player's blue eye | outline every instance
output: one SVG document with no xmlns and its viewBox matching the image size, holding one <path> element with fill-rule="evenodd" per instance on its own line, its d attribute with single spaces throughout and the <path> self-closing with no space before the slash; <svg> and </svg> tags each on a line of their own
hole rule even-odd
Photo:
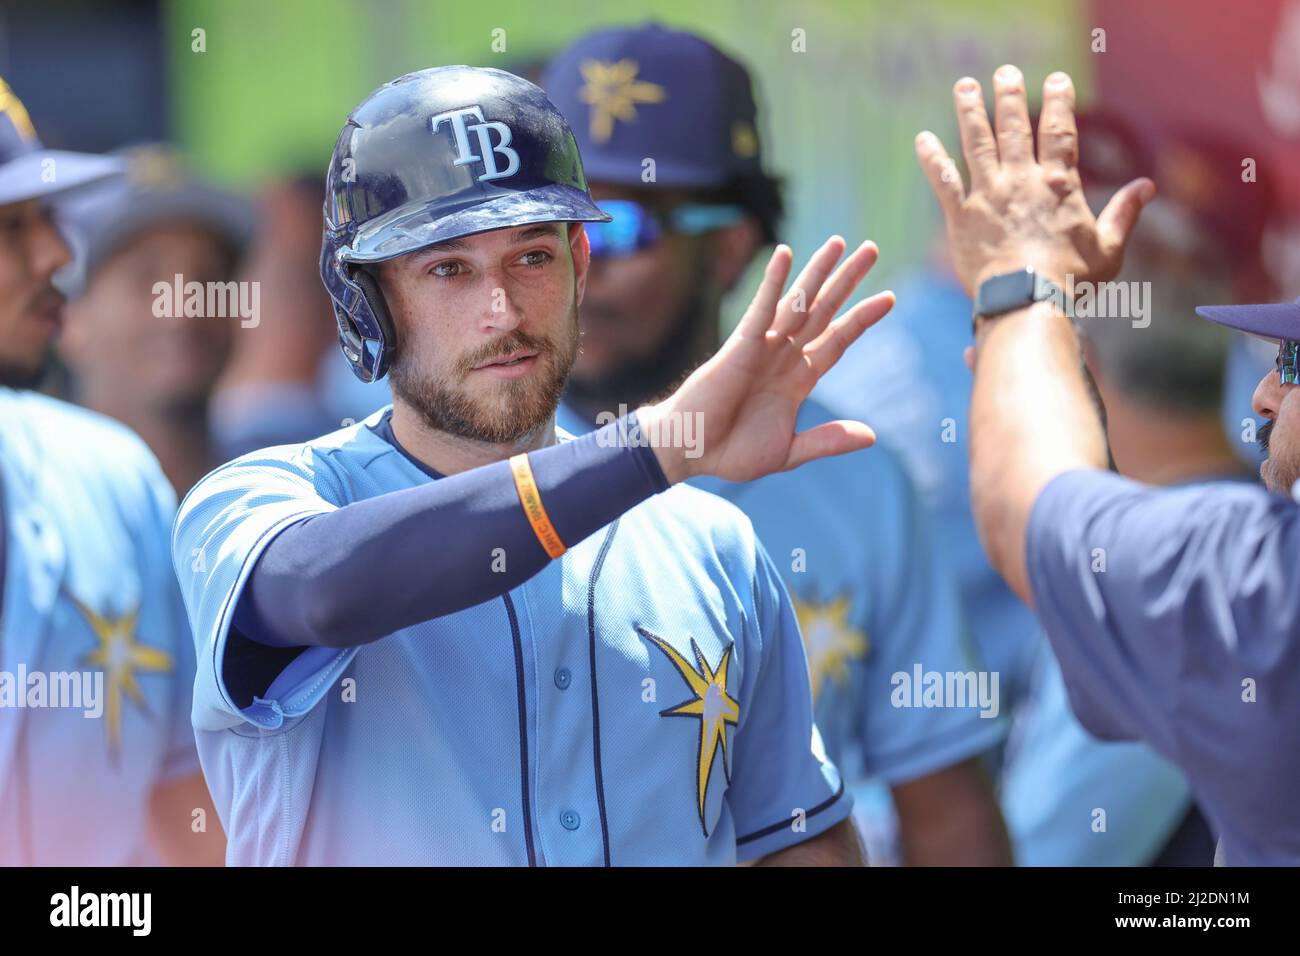
<svg viewBox="0 0 1300 956">
<path fill-rule="evenodd" d="M 551 254 L 547 252 L 539 250 L 535 250 L 523 255 L 520 260 L 525 266 L 532 268 L 539 268 L 547 264 L 552 258 Z"/>
<path fill-rule="evenodd" d="M 430 270 L 430 273 L 442 278 L 451 278 L 460 274 L 461 268 L 460 263 L 453 261 L 447 261 L 435 264 Z"/>
</svg>

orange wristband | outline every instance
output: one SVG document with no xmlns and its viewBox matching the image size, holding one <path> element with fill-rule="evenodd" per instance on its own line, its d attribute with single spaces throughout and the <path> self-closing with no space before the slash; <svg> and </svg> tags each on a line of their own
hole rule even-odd
<svg viewBox="0 0 1300 956">
<path fill-rule="evenodd" d="M 529 522 L 536 536 L 551 560 L 560 557 L 567 549 L 558 536 L 547 515 L 540 496 L 527 454 L 520 454 L 511 458 L 509 463 L 520 500 Z"/>
</svg>

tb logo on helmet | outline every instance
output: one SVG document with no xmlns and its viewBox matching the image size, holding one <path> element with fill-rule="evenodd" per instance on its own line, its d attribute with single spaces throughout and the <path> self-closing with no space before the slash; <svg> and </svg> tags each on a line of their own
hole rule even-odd
<svg viewBox="0 0 1300 956">
<path fill-rule="evenodd" d="M 458 153 L 454 165 L 460 166 L 475 162 L 482 162 L 486 171 L 477 178 L 482 181 L 510 177 L 520 169 L 520 158 L 517 152 L 510 148 L 512 133 L 508 126 L 500 121 L 487 122 L 480 106 L 474 106 L 433 115 L 431 119 L 431 132 L 436 134 L 442 122 L 450 122 Z M 476 134 L 481 155 L 476 155 L 472 152 L 469 137 L 469 130 Z M 498 169 L 496 157 L 498 153 L 508 158 L 508 165 L 504 170 Z M 490 130 L 496 130 L 500 136 L 499 144 L 491 144 Z M 471 116 L 480 121 L 476 124 L 467 125 L 466 116 Z"/>
</svg>

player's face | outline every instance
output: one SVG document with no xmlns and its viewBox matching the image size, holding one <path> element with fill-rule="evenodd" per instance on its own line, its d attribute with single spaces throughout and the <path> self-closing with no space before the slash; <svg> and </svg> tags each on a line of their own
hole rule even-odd
<svg viewBox="0 0 1300 956">
<path fill-rule="evenodd" d="M 512 444 L 546 424 L 555 411 L 577 349 L 577 308 L 582 299 L 589 253 L 582 226 L 548 223 L 469 236 L 380 264 L 379 278 L 396 327 L 398 341 L 389 379 L 395 398 L 412 406 L 431 428 L 488 444 Z"/>
<path fill-rule="evenodd" d="M 1265 375 L 1255 390 L 1252 403 L 1255 412 L 1268 420 L 1258 436 L 1268 456 L 1261 466 L 1260 473 L 1267 487 L 1273 491 L 1288 493 L 1300 477 L 1300 386 L 1283 382 L 1280 373 L 1274 370 Z"/>
<path fill-rule="evenodd" d="M 573 372 L 574 380 L 597 392 L 619 391 L 615 385 L 622 372 L 658 357 L 666 340 L 685 322 L 693 322 L 701 316 L 683 314 L 698 309 L 710 274 L 701 236 L 686 236 L 666 228 L 655 243 L 628 254 L 593 257 L 580 317 L 581 331 L 580 351 Z M 592 194 L 596 200 L 627 199 L 644 205 L 673 203 L 672 195 L 592 183 Z M 671 376 L 681 370 L 671 369 L 666 372 Z"/>
<path fill-rule="evenodd" d="M 54 226 L 48 209 L 36 200 L 0 205 L 0 385 L 18 388 L 34 387 L 39 381 L 48 363 L 52 342 L 61 327 L 63 298 L 51 284 L 54 273 L 70 261 L 70 251 Z"/>
<path fill-rule="evenodd" d="M 184 283 L 225 282 L 231 280 L 232 258 L 219 238 L 198 224 L 179 222 L 154 225 L 138 233 L 97 267 L 84 294 L 67 307 L 67 327 L 60 343 L 60 353 L 90 392 L 107 392 L 138 407 L 162 411 L 201 408 L 206 402 L 227 359 L 238 320 L 218 316 L 163 318 L 154 316 L 154 283 L 173 284 L 178 274 Z"/>
</svg>

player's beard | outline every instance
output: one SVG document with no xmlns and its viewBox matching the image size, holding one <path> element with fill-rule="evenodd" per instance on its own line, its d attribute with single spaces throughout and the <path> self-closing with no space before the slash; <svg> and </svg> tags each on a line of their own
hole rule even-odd
<svg viewBox="0 0 1300 956">
<path fill-rule="evenodd" d="M 399 349 L 389 373 L 392 393 L 416 411 L 428 428 L 483 444 L 511 445 L 545 425 L 553 417 L 577 354 L 577 303 L 570 310 L 569 320 L 559 341 L 514 330 L 484 348 L 461 358 L 449 372 L 432 377 L 422 374 L 417 358 Z M 463 385 L 475 366 L 517 350 L 537 351 L 538 372 L 518 379 L 507 379 L 494 383 L 492 399 L 484 400 L 471 396 Z"/>
<path fill-rule="evenodd" d="M 0 386 L 18 390 L 29 390 L 37 388 L 41 383 L 53 361 L 53 351 L 51 347 L 42 351 L 33 361 L 22 362 L 8 356 L 0 355 Z"/>
<path fill-rule="evenodd" d="M 32 390 L 38 387 L 54 363 L 54 335 L 33 341 L 19 329 L 15 329 L 15 334 L 7 337 L 0 333 L 0 386 L 21 390 Z M 26 322 L 29 318 L 28 311 L 43 312 L 53 311 L 60 314 L 58 322 L 61 326 L 61 311 L 65 300 L 63 294 L 52 285 L 47 283 L 29 295 L 22 305 L 23 313 L 15 318 L 18 323 Z"/>
<path fill-rule="evenodd" d="M 1266 457 L 1259 473 L 1266 486 L 1272 491 L 1284 494 L 1290 494 L 1293 487 L 1300 478 L 1300 455 L 1290 442 L 1291 434 L 1285 423 L 1282 432 L 1275 434 L 1277 419 L 1267 421 L 1260 429 L 1256 437 Z"/>
<path fill-rule="evenodd" d="M 628 359 L 620 362 L 603 374 L 570 378 L 566 397 L 586 414 L 616 408 L 620 403 L 635 406 L 656 399 L 670 392 L 705 358 L 718 349 L 717 331 L 701 327 L 717 309 L 717 291 L 710 286 L 705 257 L 699 257 L 696 271 L 668 330 L 652 354 L 644 359 Z M 636 321 L 631 317 L 612 311 L 599 312 L 589 303 L 584 314 L 588 321 L 611 323 Z"/>
</svg>

